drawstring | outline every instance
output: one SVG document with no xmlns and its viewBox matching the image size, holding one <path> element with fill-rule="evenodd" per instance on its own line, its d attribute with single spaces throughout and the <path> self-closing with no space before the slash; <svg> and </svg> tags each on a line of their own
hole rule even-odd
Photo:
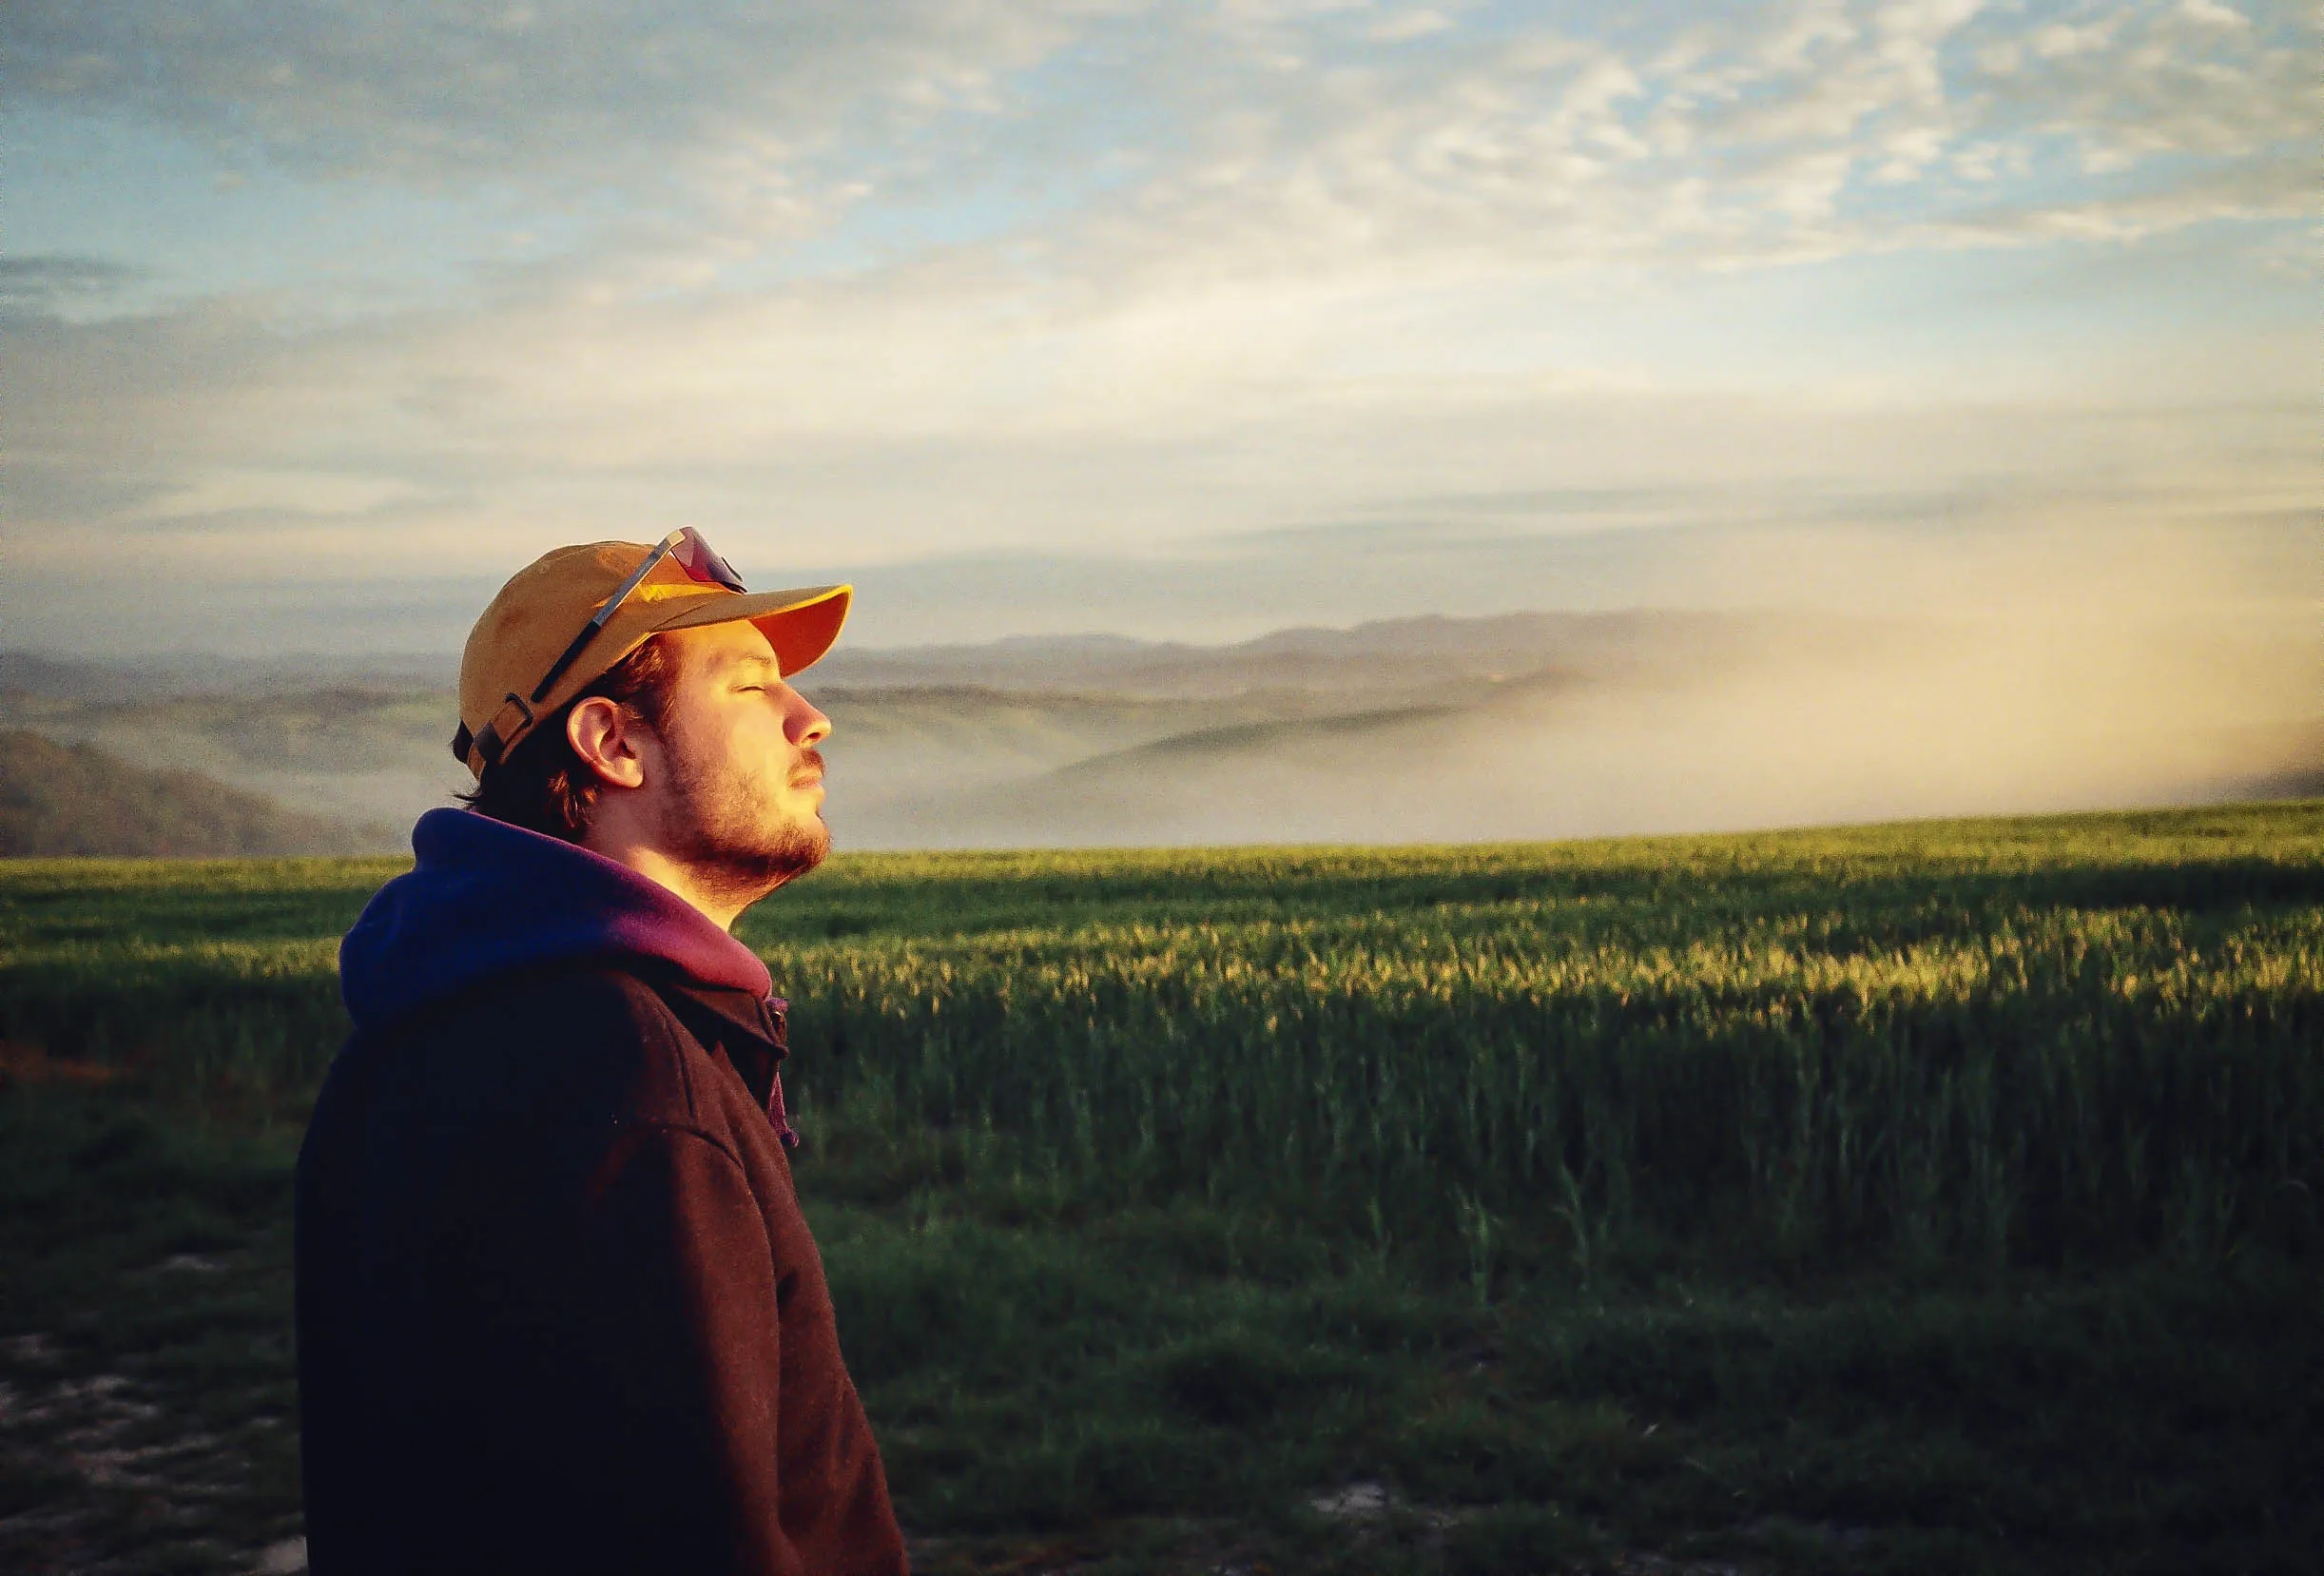
<svg viewBox="0 0 2324 1576">
<path fill-rule="evenodd" d="M 785 1148 L 797 1148 L 802 1141 L 800 1136 L 788 1122 L 779 1071 L 772 1078 L 766 1113 Z"/>
<path fill-rule="evenodd" d="M 797 1148 L 803 1140 L 788 1121 L 779 1069 L 771 1074 L 766 1114 L 785 1149 Z M 770 1032 L 770 1038 L 780 1053 L 787 1055 L 787 999 L 769 995 L 763 1004 Z"/>
</svg>

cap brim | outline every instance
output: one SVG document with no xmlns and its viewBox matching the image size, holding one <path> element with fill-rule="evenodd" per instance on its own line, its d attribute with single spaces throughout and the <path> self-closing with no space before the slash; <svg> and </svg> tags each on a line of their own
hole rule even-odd
<svg viewBox="0 0 2324 1576">
<path fill-rule="evenodd" d="M 746 620 L 753 623 L 767 638 L 784 677 L 800 672 L 825 654 L 837 639 L 848 613 L 853 586 L 843 584 L 771 592 L 721 594 L 688 599 L 654 627 L 656 632 Z"/>
</svg>

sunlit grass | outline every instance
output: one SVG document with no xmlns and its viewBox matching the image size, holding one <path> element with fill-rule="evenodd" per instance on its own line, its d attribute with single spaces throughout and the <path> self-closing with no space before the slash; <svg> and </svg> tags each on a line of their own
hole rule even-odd
<svg viewBox="0 0 2324 1576">
<path fill-rule="evenodd" d="M 744 923 L 795 1008 L 787 1089 L 807 1142 L 794 1161 L 830 1268 L 843 1335 L 926 1566 L 1073 1558 L 1171 1570 L 1265 1557 L 1278 1567 L 1486 1571 L 1602 1566 L 1641 1548 L 1790 1569 L 2083 1568 L 2277 1568 L 2319 1530 L 2296 1464 L 2318 1446 L 2296 1376 L 2314 1366 L 2324 1143 L 2324 804 L 1499 847 L 842 856 Z M 100 1494 L 155 1550 L 149 1567 L 239 1568 L 234 1551 L 294 1528 L 283 1294 L 285 1169 L 315 1086 L 343 1033 L 335 943 L 396 861 L 29 862 L 0 866 L 0 1036 L 9 1041 L 1 1323 L 55 1338 L 79 1372 L 124 1372 L 237 1451 L 245 1479 L 167 1537 Z M 1385 1520 L 1338 1525 L 1302 1508 L 1333 1485 L 1377 1480 L 1392 1492 Z M 38 1502 L 64 1482 L 36 1451 L 0 1471 L 0 1493 Z M 180 1254 L 221 1257 L 216 1280 L 170 1278 L 153 1266 Z M 56 1060 L 120 1070 L 110 1082 L 37 1076 Z"/>
</svg>

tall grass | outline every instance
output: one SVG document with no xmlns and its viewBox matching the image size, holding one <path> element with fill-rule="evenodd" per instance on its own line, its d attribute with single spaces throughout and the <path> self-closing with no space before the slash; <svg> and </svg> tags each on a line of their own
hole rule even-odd
<svg viewBox="0 0 2324 1576">
<path fill-rule="evenodd" d="M 812 1142 L 927 1147 L 964 1179 L 1029 1190 L 1062 1209 L 1199 1198 L 1307 1226 L 1340 1243 L 1427 1255 L 1486 1294 L 1512 1270 L 1575 1269 L 1671 1247 L 1791 1260 L 1870 1254 L 1928 1262 L 2216 1261 L 2248 1241 L 2315 1254 L 2324 1165 L 2324 807 L 2314 806 L 1504 848 L 845 857 L 746 922 L 794 1006 L 796 1054 L 785 1080 Z M 294 1122 L 340 1033 L 329 942 L 392 866 L 315 861 L 265 866 L 22 864 L 0 872 L 0 1036 L 181 1083 L 246 1119 Z"/>
<path fill-rule="evenodd" d="M 1079 861 L 1093 880 L 1146 879 L 1157 899 L 1199 911 L 1206 885 L 1222 916 L 1056 923 L 939 940 L 916 934 L 776 946 L 773 961 L 801 1002 L 800 1104 L 901 1137 L 929 1127 L 963 1134 L 968 1161 L 1027 1169 L 1113 1201 L 1186 1195 L 1278 1210 L 1346 1233 L 1426 1240 L 1487 1279 L 1496 1251 L 1553 1248 L 1584 1268 L 1608 1247 L 1690 1240 L 1789 1256 L 1872 1250 L 1934 1260 L 2213 1259 L 2254 1236 L 2312 1253 L 2324 1177 L 2324 893 L 2312 812 L 2186 825 L 2119 820 L 1996 832 L 1966 827 L 1564 848 L 1511 847 L 1374 857 L 1299 853 Z"/>
</svg>

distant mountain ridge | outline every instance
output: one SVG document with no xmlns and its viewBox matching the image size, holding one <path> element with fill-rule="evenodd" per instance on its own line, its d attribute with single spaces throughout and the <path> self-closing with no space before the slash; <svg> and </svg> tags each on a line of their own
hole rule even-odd
<svg viewBox="0 0 2324 1576">
<path fill-rule="evenodd" d="M 1642 609 L 1609 613 L 1521 613 L 1468 618 L 1431 614 L 1345 627 L 1293 627 L 1222 646 L 1155 641 L 1101 633 L 1006 637 L 984 643 L 872 649 L 842 644 L 814 669 L 807 685 L 839 690 L 967 689 L 1046 693 L 1076 692 L 1152 698 L 1246 693 L 1270 689 L 1326 691 L 1423 687 L 1434 682 L 1509 677 L 1548 666 L 1584 667 L 1689 661 L 1762 640 L 1776 627 L 1797 639 L 1810 626 L 1790 615 Z M 296 695 L 331 688 L 389 693 L 453 690 L 458 653 L 381 655 L 293 653 L 264 659 L 177 654 L 131 659 L 95 659 L 0 651 L 0 694 L 116 706 L 194 697 Z M 1827 617 L 1811 627 L 1842 644 L 1873 627 Z"/>
</svg>

